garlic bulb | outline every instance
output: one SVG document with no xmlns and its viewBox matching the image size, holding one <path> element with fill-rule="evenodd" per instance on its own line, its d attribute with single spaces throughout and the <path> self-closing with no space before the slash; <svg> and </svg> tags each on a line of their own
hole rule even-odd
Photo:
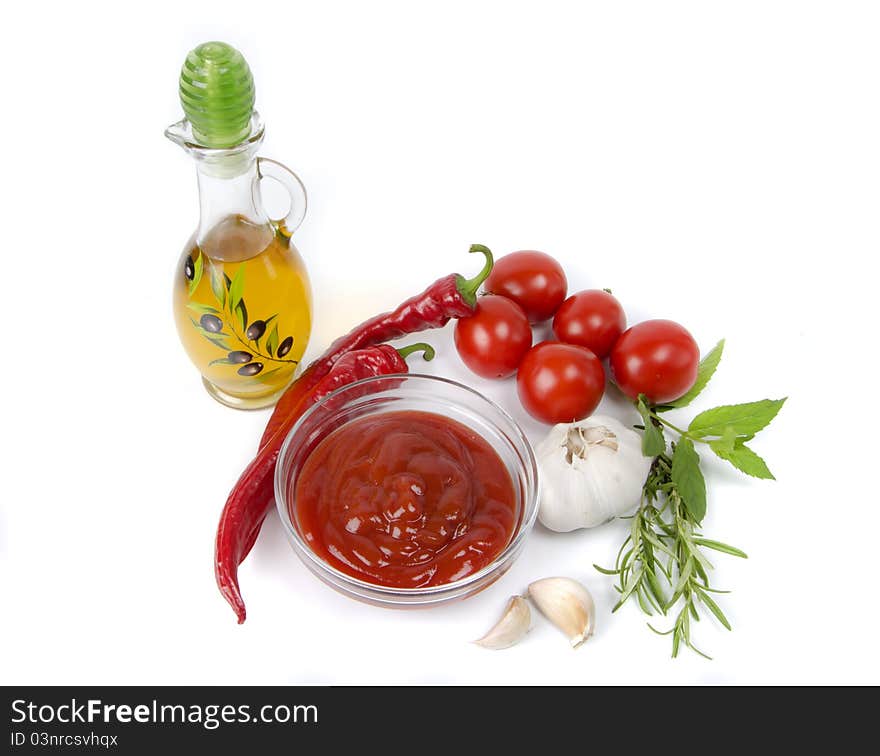
<svg viewBox="0 0 880 756">
<path fill-rule="evenodd" d="M 652 459 L 642 455 L 640 435 L 609 416 L 594 416 L 576 423 L 555 425 L 535 450 L 541 476 L 541 497 L 538 519 L 549 529 L 561 532 L 598 526 L 617 516 L 631 513 L 639 503 L 643 487 L 652 463 Z"/>
</svg>

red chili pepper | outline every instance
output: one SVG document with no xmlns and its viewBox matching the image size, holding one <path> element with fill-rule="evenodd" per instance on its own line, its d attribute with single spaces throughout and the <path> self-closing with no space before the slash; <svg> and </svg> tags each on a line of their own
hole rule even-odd
<svg viewBox="0 0 880 756">
<path fill-rule="evenodd" d="M 325 376 L 303 395 L 268 443 L 264 445 L 240 477 L 227 500 L 219 522 L 215 546 L 215 573 L 219 589 L 236 613 L 239 623 L 245 622 L 246 613 L 238 582 L 237 568 L 252 548 L 264 519 L 271 508 L 274 498 L 274 473 L 278 454 L 288 432 L 307 409 L 336 389 L 366 377 L 406 373 L 408 369 L 405 357 L 416 351 L 422 351 L 425 360 L 433 359 L 434 351 L 431 346 L 420 342 L 397 351 L 386 344 L 348 352 L 340 357 Z"/>
<path fill-rule="evenodd" d="M 286 391 L 275 406 L 260 442 L 261 447 L 266 444 L 285 421 L 286 416 L 294 410 L 302 397 L 328 372 L 336 361 L 347 352 L 398 338 L 408 334 L 444 326 L 452 318 L 460 318 L 472 315 L 476 305 L 476 292 L 492 270 L 493 258 L 489 248 L 475 243 L 468 252 L 482 253 L 486 259 L 484 267 L 476 277 L 469 280 L 458 274 L 452 274 L 438 280 L 423 292 L 405 301 L 393 311 L 375 316 L 333 342 L 323 355 L 314 361 Z"/>
</svg>

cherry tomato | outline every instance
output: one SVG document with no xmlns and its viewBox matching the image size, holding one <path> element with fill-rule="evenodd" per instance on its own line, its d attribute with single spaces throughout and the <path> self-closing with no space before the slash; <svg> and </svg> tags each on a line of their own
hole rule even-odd
<svg viewBox="0 0 880 756">
<path fill-rule="evenodd" d="M 531 323 L 541 322 L 553 316 L 566 297 L 567 281 L 563 270 L 557 261 L 548 255 L 537 251 L 519 251 L 503 256 L 496 261 L 493 269 L 484 284 L 485 291 L 512 299 L 522 307 Z"/>
<path fill-rule="evenodd" d="M 592 351 L 601 359 L 607 357 L 618 338 L 626 328 L 626 316 L 618 300 L 608 292 L 603 290 L 586 290 L 578 293 L 565 300 L 555 315 L 553 322 L 553 330 L 557 338 L 561 341 L 586 347 Z"/>
<path fill-rule="evenodd" d="M 472 316 L 458 320 L 455 327 L 454 338 L 457 349 L 465 365 L 476 374 L 488 378 L 502 378 L 513 374 L 532 343 L 532 331 L 525 313 L 514 301 L 498 296 L 486 295 L 478 298 L 475 312 Z"/>
<path fill-rule="evenodd" d="M 696 381 L 699 359 L 699 348 L 692 336 L 684 327 L 670 320 L 650 320 L 638 324 L 623 333 L 616 343 L 611 353 L 610 362 L 612 377 L 624 394 L 635 400 L 639 394 L 645 394 L 652 403 L 662 403 L 675 400 L 688 391 Z"/>
<path fill-rule="evenodd" d="M 589 350 L 584 347 L 556 342 L 543 342 L 531 348 L 522 361 L 517 374 L 518 395 L 523 406 L 531 416 L 540 421 L 550 424 L 580 420 L 593 413 L 603 396 L 605 384 L 605 374 L 601 361 Z"/>
</svg>

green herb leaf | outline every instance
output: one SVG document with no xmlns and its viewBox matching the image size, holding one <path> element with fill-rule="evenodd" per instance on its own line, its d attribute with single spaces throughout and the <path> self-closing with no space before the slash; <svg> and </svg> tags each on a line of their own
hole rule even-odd
<svg viewBox="0 0 880 756">
<path fill-rule="evenodd" d="M 625 602 L 639 584 L 640 579 L 642 575 L 642 567 L 640 566 L 631 574 L 629 579 L 623 588 L 621 597 L 616 605 L 612 608 L 612 613 L 616 612 Z"/>
<path fill-rule="evenodd" d="M 593 566 L 596 570 L 603 574 L 607 575 L 612 576 L 619 574 L 619 570 L 615 569 L 614 570 L 601 567 L 594 563 Z"/>
<path fill-rule="evenodd" d="M 718 441 L 711 441 L 709 445 L 718 457 L 728 462 L 741 471 L 752 477 L 775 480 L 765 461 L 738 438 L 733 448 L 729 449 Z"/>
<path fill-rule="evenodd" d="M 736 548 L 724 543 L 708 539 L 698 537 L 693 539 L 694 543 L 701 546 L 741 558 L 748 558 L 746 553 Z"/>
<path fill-rule="evenodd" d="M 656 606 L 659 611 L 665 614 L 665 599 L 660 585 L 655 573 L 652 570 L 645 573 L 647 581 L 651 594 L 656 601 Z"/>
<path fill-rule="evenodd" d="M 720 362 L 726 340 L 722 339 L 706 356 L 699 364 L 697 378 L 693 386 L 688 392 L 678 399 L 663 405 L 663 410 L 677 408 L 681 408 L 687 406 L 703 391 L 710 381 L 714 374 Z"/>
<path fill-rule="evenodd" d="M 214 265 L 211 265 L 209 272 L 212 292 L 215 298 L 222 309 L 225 308 L 226 302 L 226 290 L 223 284 L 223 280 L 222 275 Z"/>
<path fill-rule="evenodd" d="M 245 270 L 245 267 L 242 263 L 237 269 L 233 277 L 229 286 L 229 295 L 231 302 L 231 308 L 234 312 L 238 307 L 243 295 Z"/>
<path fill-rule="evenodd" d="M 687 587 L 694 569 L 694 559 L 688 559 L 681 570 L 678 582 L 674 588 L 673 593 L 666 608 L 668 608 L 675 604 L 675 603 L 682 594 L 685 588 Z"/>
<path fill-rule="evenodd" d="M 209 366 L 213 366 L 219 364 L 234 364 L 227 358 L 220 358 L 222 359 L 218 359 L 212 360 L 209 364 Z"/>
<path fill-rule="evenodd" d="M 691 440 L 687 438 L 681 438 L 675 447 L 672 463 L 671 479 L 678 491 L 686 508 L 696 523 L 701 522 L 706 512 L 706 485 L 700 466 L 700 459 Z"/>
<path fill-rule="evenodd" d="M 646 529 L 642 533 L 642 538 L 649 543 L 669 556 L 675 557 L 675 554 L 664 544 L 660 540 L 653 531 Z"/>
<path fill-rule="evenodd" d="M 706 593 L 697 586 L 696 591 L 701 602 L 705 604 L 722 625 L 728 630 L 732 630 L 731 625 L 722 611 L 715 601 Z"/>
<path fill-rule="evenodd" d="M 768 425 L 777 414 L 785 402 L 786 398 L 778 400 L 764 400 L 742 404 L 721 406 L 700 413 L 692 421 L 688 430 L 692 435 L 702 438 L 713 436 L 723 437 L 729 427 L 737 435 L 746 435 L 756 433 Z"/>
<path fill-rule="evenodd" d="M 277 324 L 275 324 L 266 341 L 266 348 L 270 356 L 274 357 L 275 351 L 278 345 L 278 333 Z"/>
<path fill-rule="evenodd" d="M 701 559 L 705 561 L 705 557 L 697 550 L 695 553 L 701 558 L 695 560 L 695 570 L 698 576 L 703 582 L 704 584 L 708 583 L 708 575 L 706 569 L 702 563 L 701 564 Z"/>
<path fill-rule="evenodd" d="M 732 591 L 726 590 L 714 589 L 705 584 L 700 586 L 701 589 L 707 591 L 718 594 L 728 594 Z"/>
<path fill-rule="evenodd" d="M 640 588 L 640 589 L 636 591 L 634 595 L 636 596 L 639 606 L 643 613 L 649 616 L 653 616 L 649 603 L 646 599 L 647 594 Z"/>
<path fill-rule="evenodd" d="M 664 437 L 662 428 L 654 424 L 648 404 L 647 398 L 643 395 L 640 395 L 637 404 L 637 409 L 644 422 L 644 430 L 642 438 L 642 451 L 644 456 L 649 457 L 655 457 L 665 452 L 666 448 L 666 442 Z"/>
<path fill-rule="evenodd" d="M 655 455 L 643 487 L 641 504 L 631 520 L 626 537 L 618 552 L 614 571 L 594 565 L 599 572 L 617 577 L 614 587 L 619 599 L 612 611 L 616 611 L 626 602 L 637 605 L 646 614 L 675 612 L 675 622 L 667 634 L 672 634 L 672 656 L 677 657 L 683 646 L 706 658 L 711 658 L 693 644 L 690 630 L 708 610 L 725 628 L 730 629 L 730 623 L 710 593 L 724 593 L 710 587 L 709 576 L 713 567 L 705 555 L 711 550 L 746 559 L 746 553 L 730 545 L 704 537 L 699 532 L 698 523 L 705 517 L 707 502 L 706 485 L 695 444 L 700 441 L 709 444 L 720 457 L 740 463 L 751 474 L 762 475 L 767 467 L 745 445 L 757 432 L 771 421 L 785 400 L 768 401 L 717 408 L 702 415 L 691 427 L 699 431 L 677 432 L 670 452 L 663 451 Z M 649 433 L 661 409 L 641 395 L 636 405 Z M 665 438 L 661 432 L 660 438 L 665 447 Z M 649 625 L 652 632 L 663 633 Z"/>
<path fill-rule="evenodd" d="M 689 648 L 700 656 L 709 661 L 712 661 L 712 657 L 708 655 L 703 652 L 698 648 L 692 644 L 689 640 L 684 641 Z"/>
<path fill-rule="evenodd" d="M 190 296 L 194 293 L 200 282 L 203 274 L 204 266 L 204 256 L 200 252 L 194 263 L 194 273 L 193 278 L 189 285 L 188 295 Z"/>
<path fill-rule="evenodd" d="M 713 450 L 724 452 L 731 452 L 735 449 L 738 437 L 733 429 L 729 425 L 720 438 L 709 443 Z"/>
</svg>

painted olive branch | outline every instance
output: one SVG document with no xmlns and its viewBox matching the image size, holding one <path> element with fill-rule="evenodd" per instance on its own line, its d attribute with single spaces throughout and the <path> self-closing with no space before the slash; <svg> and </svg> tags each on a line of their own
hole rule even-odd
<svg viewBox="0 0 880 756">
<path fill-rule="evenodd" d="M 293 336 L 288 336 L 278 343 L 278 330 L 276 322 L 267 338 L 265 351 L 261 350 L 259 343 L 269 324 L 277 317 L 277 313 L 264 320 L 258 319 L 248 324 L 248 310 L 243 296 L 244 282 L 244 268 L 240 266 L 232 279 L 209 262 L 206 267 L 203 261 L 204 257 L 202 253 L 194 262 L 189 257 L 185 263 L 184 277 L 190 281 L 189 296 L 193 295 L 207 268 L 211 291 L 219 309 L 193 302 L 187 306 L 203 314 L 199 324 L 193 323 L 207 340 L 227 353 L 225 357 L 211 361 L 209 365 L 236 365 L 240 375 L 264 378 L 282 369 L 283 365 L 298 365 L 300 360 L 284 358 L 293 345 Z M 263 362 L 274 363 L 279 366 L 263 373 Z M 242 334 L 236 328 L 236 319 L 241 321 Z M 229 337 L 234 337 L 237 344 L 229 344 Z M 230 349 L 240 345 L 243 349 Z"/>
<path fill-rule="evenodd" d="M 300 362 L 297 360 L 278 358 L 270 355 L 263 354 L 259 349 L 259 347 L 251 347 L 238 333 L 232 323 L 230 322 L 229 327 L 236 339 L 248 352 L 265 360 L 275 362 L 286 363 L 295 365 Z"/>
</svg>

